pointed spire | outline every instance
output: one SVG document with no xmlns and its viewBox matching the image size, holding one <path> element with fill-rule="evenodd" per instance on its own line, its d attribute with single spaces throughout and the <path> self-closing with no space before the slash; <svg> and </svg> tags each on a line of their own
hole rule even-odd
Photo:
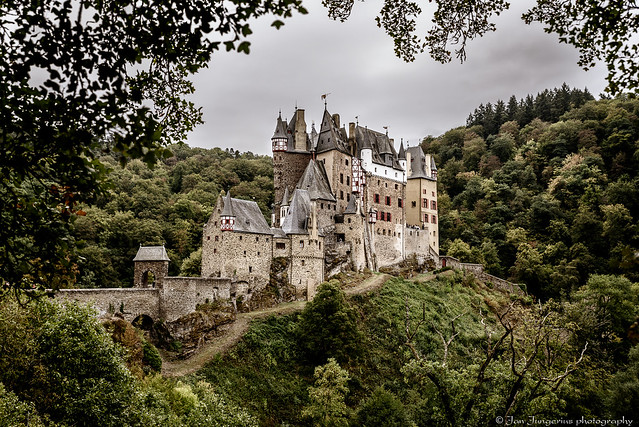
<svg viewBox="0 0 639 427">
<path fill-rule="evenodd" d="M 358 213 L 358 198 L 357 194 L 351 194 L 351 196 L 348 204 L 344 212 L 344 214 L 354 214 Z"/>
<path fill-rule="evenodd" d="M 281 206 L 289 206 L 290 197 L 289 188 L 290 187 L 286 186 L 284 194 L 281 202 Z"/>
<path fill-rule="evenodd" d="M 233 217 L 235 216 L 234 211 L 232 205 L 232 199 L 230 195 L 230 191 L 228 191 L 225 197 L 223 210 L 221 214 L 221 216 L 229 217 Z"/>
<path fill-rule="evenodd" d="M 403 138 L 402 138 L 400 143 L 400 147 L 398 155 L 398 159 L 403 160 L 407 159 L 406 158 L 406 155 L 403 143 Z"/>
</svg>

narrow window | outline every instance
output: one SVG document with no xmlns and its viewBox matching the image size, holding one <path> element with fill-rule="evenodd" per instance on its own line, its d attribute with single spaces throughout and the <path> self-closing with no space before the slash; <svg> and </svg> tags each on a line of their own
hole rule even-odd
<svg viewBox="0 0 639 427">
<path fill-rule="evenodd" d="M 210 236 L 207 236 L 207 241 L 210 240 Z"/>
<path fill-rule="evenodd" d="M 380 201 L 380 196 L 379 194 L 375 194 L 374 197 L 374 201 L 375 203 L 379 203 Z"/>
<path fill-rule="evenodd" d="M 305 260 L 301 260 L 301 265 L 304 266 L 305 264 Z"/>
<path fill-rule="evenodd" d="M 218 240 L 219 242 L 219 236 L 216 235 L 214 240 L 217 242 Z"/>
<path fill-rule="evenodd" d="M 348 176 L 347 175 L 346 180 L 347 185 L 350 185 L 350 176 Z"/>
<path fill-rule="evenodd" d="M 423 208 L 428 208 L 428 201 L 425 197 L 423 200 Z"/>
<path fill-rule="evenodd" d="M 217 248 L 214 248 L 214 254 L 218 253 L 217 252 Z"/>
<path fill-rule="evenodd" d="M 344 182 L 344 177 L 342 173 L 340 173 L 340 183 L 343 184 Z"/>
<path fill-rule="evenodd" d="M 416 208 L 416 201 L 411 201 L 411 206 L 412 208 Z"/>
<path fill-rule="evenodd" d="M 432 215 L 432 222 L 433 224 L 437 224 L 437 217 L 434 215 Z"/>
<path fill-rule="evenodd" d="M 344 199 L 344 195 L 342 190 L 340 190 L 340 199 L 342 200 Z"/>
<path fill-rule="evenodd" d="M 248 269 L 249 273 L 252 273 L 252 266 L 249 266 Z"/>
<path fill-rule="evenodd" d="M 401 208 L 403 207 L 403 202 L 401 198 L 398 198 L 398 207 Z"/>
<path fill-rule="evenodd" d="M 349 162 L 347 158 L 345 161 L 346 166 L 348 166 Z"/>
<path fill-rule="evenodd" d="M 302 240 L 300 240 L 300 248 L 304 248 L 304 241 Z"/>
</svg>

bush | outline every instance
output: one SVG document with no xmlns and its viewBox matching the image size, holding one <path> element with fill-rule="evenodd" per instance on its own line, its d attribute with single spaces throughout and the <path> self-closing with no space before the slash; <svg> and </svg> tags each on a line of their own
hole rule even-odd
<svg viewBox="0 0 639 427">
<path fill-rule="evenodd" d="M 307 304 L 301 315 L 297 328 L 298 341 L 302 354 L 307 360 L 315 365 L 324 364 L 330 357 L 334 358 L 340 363 L 347 363 L 356 359 L 361 355 L 363 335 L 358 328 L 355 315 L 337 281 L 333 281 L 321 284 L 313 300 Z"/>
<path fill-rule="evenodd" d="M 364 403 L 359 410 L 357 416 L 358 423 L 362 426 L 390 427 L 394 426 L 401 427 L 408 424 L 406 413 L 404 406 L 395 395 L 379 386 L 368 399 Z"/>
</svg>

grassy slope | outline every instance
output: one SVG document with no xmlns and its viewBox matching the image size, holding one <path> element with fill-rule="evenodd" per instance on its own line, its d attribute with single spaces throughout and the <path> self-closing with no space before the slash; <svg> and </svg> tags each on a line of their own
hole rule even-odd
<svg viewBox="0 0 639 427">
<path fill-rule="evenodd" d="M 497 307 L 505 303 L 510 298 L 481 285 L 465 283 L 461 276 L 448 271 L 448 276 L 441 275 L 434 280 L 423 282 L 395 278 L 388 281 L 383 288 L 366 295 L 356 295 L 350 298 L 351 305 L 358 313 L 359 325 L 367 339 L 361 343 L 364 356 L 355 364 L 346 367 L 352 379 L 349 384 L 348 404 L 354 408 L 378 386 L 382 385 L 404 399 L 411 399 L 405 393 L 400 369 L 412 357 L 405 343 L 406 300 L 408 303 L 413 327 L 423 315 L 426 320 L 413 341 L 425 356 L 436 360 L 441 357 L 443 346 L 435 328 L 448 338 L 452 333 L 450 322 L 456 315 L 464 314 L 454 324 L 459 335 L 451 347 L 449 358 L 463 357 L 481 344 L 484 334 L 479 312 L 488 313 L 489 324 L 495 322 L 488 306 Z M 197 374 L 214 384 L 215 389 L 228 399 L 248 409 L 266 426 L 283 423 L 301 424 L 299 414 L 308 398 L 307 387 L 312 384 L 313 367 L 300 364 L 296 344 L 295 326 L 299 314 L 283 316 L 273 316 L 253 324 L 242 340 L 227 354 L 216 359 Z"/>
</svg>

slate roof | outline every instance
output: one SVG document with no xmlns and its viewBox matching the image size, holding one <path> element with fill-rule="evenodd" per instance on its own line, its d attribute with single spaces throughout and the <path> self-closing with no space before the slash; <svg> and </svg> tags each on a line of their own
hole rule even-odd
<svg viewBox="0 0 639 427">
<path fill-rule="evenodd" d="M 357 212 L 357 195 L 351 194 L 350 200 L 344 212 L 344 214 L 356 214 Z"/>
<path fill-rule="evenodd" d="M 235 216 L 234 232 L 241 232 L 263 234 L 272 234 L 271 230 L 264 217 L 257 203 L 253 201 L 231 198 L 229 192 L 224 200 L 224 205 L 222 215 L 231 216 Z"/>
<path fill-rule="evenodd" d="M 289 213 L 285 218 L 282 224 L 282 231 L 287 234 L 308 234 L 307 227 L 307 220 L 310 215 L 310 203 L 311 199 L 310 194 L 307 190 L 296 189 L 293 194 L 289 211 Z"/>
<path fill-rule="evenodd" d="M 403 144 L 403 139 L 400 143 L 400 147 L 398 155 L 398 159 L 401 160 L 406 160 L 406 155 L 405 150 Z"/>
<path fill-rule="evenodd" d="M 323 116 L 317 143 L 316 151 L 318 154 L 324 152 L 336 149 L 346 154 L 350 154 L 350 151 L 348 141 L 348 136 L 344 128 L 339 128 L 328 111 L 324 110 Z"/>
<path fill-rule="evenodd" d="M 142 261 L 170 261 L 170 260 L 164 246 L 140 246 L 140 247 L 133 261 L 135 262 Z"/>
<path fill-rule="evenodd" d="M 272 233 L 274 238 L 286 238 L 286 235 L 281 228 L 276 228 L 272 227 L 271 229 L 271 233 Z"/>
<path fill-rule="evenodd" d="M 355 132 L 355 140 L 357 147 L 357 154 L 361 159 L 361 149 L 372 149 L 372 161 L 377 164 L 385 166 L 391 167 L 397 170 L 403 171 L 399 161 L 398 155 L 388 135 L 363 127 L 357 126 Z"/>
<path fill-rule="evenodd" d="M 287 185 L 281 202 L 281 206 L 287 206 L 289 205 L 290 197 L 289 187 Z"/>
<path fill-rule="evenodd" d="M 323 163 L 310 160 L 296 187 L 298 189 L 308 191 L 311 200 L 316 200 L 320 199 L 335 202 L 336 200 L 331 190 Z M 293 209 L 291 201 L 291 210 Z"/>
<path fill-rule="evenodd" d="M 407 165 L 408 169 L 410 173 L 407 177 L 407 179 L 423 178 L 430 179 L 435 179 L 431 177 L 431 170 L 430 172 L 431 165 L 427 163 L 427 159 L 421 147 L 419 145 L 414 147 L 410 147 L 406 150 L 410 155 L 410 165 Z M 434 162 L 431 157 L 431 163 L 434 164 Z"/>
<path fill-rule="evenodd" d="M 281 112 L 280 112 L 272 139 L 277 138 L 287 138 L 287 131 L 286 127 L 285 122 L 282 121 Z"/>
</svg>

